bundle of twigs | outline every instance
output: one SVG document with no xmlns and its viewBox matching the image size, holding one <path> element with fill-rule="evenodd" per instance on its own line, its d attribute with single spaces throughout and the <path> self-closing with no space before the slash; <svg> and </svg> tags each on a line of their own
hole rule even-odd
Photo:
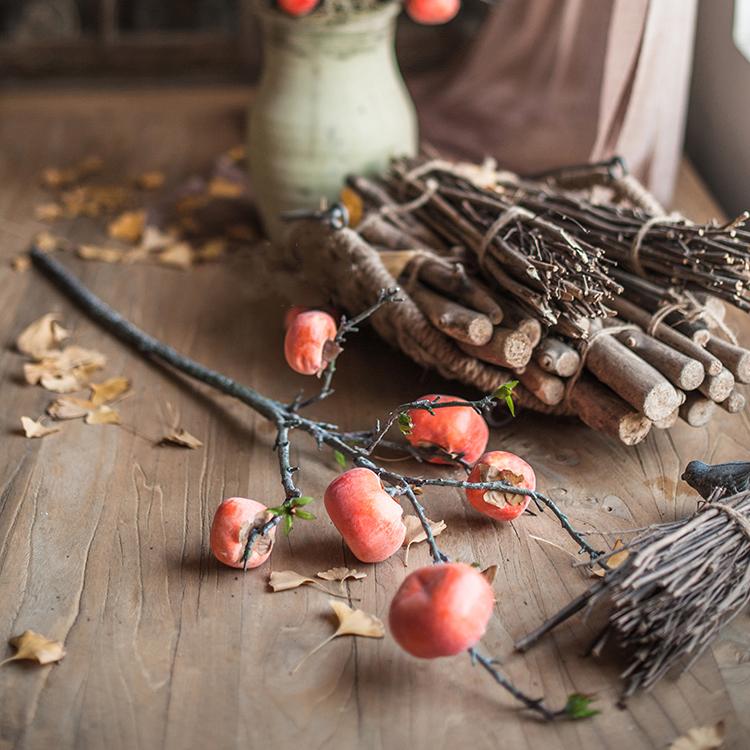
<svg viewBox="0 0 750 750">
<path fill-rule="evenodd" d="M 377 180 L 354 175 L 349 181 L 349 198 L 360 202 L 354 230 L 379 253 L 381 261 L 403 287 L 433 326 L 470 357 L 509 372 L 507 377 L 519 379 L 540 409 L 578 415 L 585 423 L 630 445 L 642 441 L 652 427 L 669 428 L 680 418 L 695 428 L 706 424 L 720 407 L 731 414 L 743 410 L 747 400 L 736 384 L 750 382 L 750 351 L 738 345 L 725 323 L 723 299 L 742 307 L 748 275 L 750 233 L 740 229 L 743 218 L 732 224 L 695 226 L 671 216 L 662 220 L 659 205 L 631 178 L 611 178 L 611 164 L 530 180 L 486 166 L 423 159 L 396 161 L 388 174 Z M 659 271 L 679 257 L 681 272 L 669 276 Z M 591 188 L 608 184 L 611 196 L 606 201 Z M 727 274 L 732 274 L 734 292 L 728 293 Z M 733 249 L 719 254 L 714 245 Z"/>
<path fill-rule="evenodd" d="M 553 628 L 583 608 L 604 605 L 610 608 L 607 624 L 592 645 L 592 653 L 598 653 L 609 638 L 628 651 L 630 663 L 621 675 L 625 681 L 623 697 L 628 697 L 640 689 L 648 689 L 674 667 L 690 668 L 722 628 L 750 602 L 750 493 L 746 490 L 723 499 L 718 489 L 713 500 L 703 503 L 692 517 L 671 523 L 653 526 L 626 545 L 627 556 L 621 564 L 607 572 L 604 578 L 515 646 L 522 651 L 529 648 Z M 621 548 L 608 556 L 625 555 Z M 746 476 L 750 464 L 743 464 Z M 607 556 L 598 559 L 606 563 Z"/>
</svg>

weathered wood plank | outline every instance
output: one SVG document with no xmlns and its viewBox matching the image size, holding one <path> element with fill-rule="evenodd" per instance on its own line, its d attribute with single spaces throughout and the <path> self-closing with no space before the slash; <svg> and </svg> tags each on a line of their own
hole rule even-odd
<svg viewBox="0 0 750 750">
<path fill-rule="evenodd" d="M 520 685 L 559 704 L 572 689 L 596 693 L 604 714 L 587 723 L 546 726 L 522 718 L 509 700 L 463 657 L 422 663 L 401 653 L 392 641 L 336 640 L 292 677 L 289 669 L 331 630 L 325 594 L 308 589 L 271 595 L 266 588 L 267 568 L 245 575 L 219 566 L 208 553 L 207 532 L 215 505 L 234 493 L 276 502 L 280 497 L 269 428 L 243 408 L 135 356 L 97 329 L 32 272 L 14 274 L 6 265 L 38 225 L 29 218 L 42 195 L 35 182 L 39 169 L 96 151 L 106 158 L 115 179 L 155 166 L 165 167 L 172 178 L 205 168 L 214 154 L 241 138 L 244 91 L 6 96 L 0 119 L 0 233 L 2 436 L 0 443 L 0 639 L 29 627 L 66 640 L 68 655 L 59 666 L 39 668 L 15 664 L 0 668 L 0 748 L 254 747 L 366 747 L 661 748 L 692 726 L 726 718 L 733 747 L 743 747 L 749 713 L 747 618 L 741 618 L 691 672 L 616 710 L 618 665 L 580 657 L 596 625 L 576 618 L 527 655 L 514 655 L 511 643 L 587 585 L 564 552 L 529 537 L 533 534 L 571 549 L 567 539 L 549 516 L 526 517 L 512 526 L 495 525 L 473 512 L 453 490 L 435 491 L 426 498 L 431 518 L 445 518 L 449 528 L 440 541 L 458 559 L 499 564 L 496 614 L 484 643 Z M 584 529 L 623 529 L 688 514 L 696 501 L 679 476 L 688 459 L 724 460 L 745 455 L 750 435 L 749 418 L 724 415 L 707 428 L 655 431 L 637 448 L 627 449 L 574 423 L 525 414 L 502 431 L 493 431 L 491 446 L 521 453 L 538 469 L 539 482 Z M 184 273 L 155 267 L 116 267 L 68 261 L 97 292 L 149 331 L 205 362 L 279 397 L 312 384 L 284 368 L 281 347 L 281 303 L 250 256 Z M 135 393 L 121 405 L 125 428 L 66 423 L 64 433 L 37 441 L 24 440 L 16 431 L 21 414 L 41 415 L 50 395 L 20 383 L 21 359 L 8 346 L 26 323 L 52 309 L 59 309 L 81 343 L 99 348 L 111 358 L 107 373 L 131 376 Z M 394 405 L 431 391 L 467 392 L 422 371 L 366 332 L 354 339 L 341 361 L 336 395 L 318 410 L 351 427 L 368 425 Z M 319 507 L 320 518 L 279 541 L 272 567 L 309 573 L 354 561 Z M 385 618 L 390 596 L 406 572 L 400 556 L 376 567 L 367 565 L 368 579 L 350 586 L 364 608 Z M 295 449 L 305 492 L 319 498 L 337 469 L 303 437 Z M 154 446 L 170 419 L 170 408 L 206 445 L 197 452 Z M 709 204 L 698 186 L 682 202 L 697 213 Z M 429 560 L 423 546 L 411 550 L 411 568 Z M 90 225 L 66 228 L 73 236 L 91 236 Z"/>
</svg>

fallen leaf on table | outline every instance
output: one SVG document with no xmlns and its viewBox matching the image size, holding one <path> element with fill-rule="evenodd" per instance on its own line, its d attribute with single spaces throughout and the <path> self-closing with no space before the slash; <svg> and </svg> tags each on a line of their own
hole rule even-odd
<svg viewBox="0 0 750 750">
<path fill-rule="evenodd" d="M 178 242 L 168 247 L 157 256 L 157 260 L 161 264 L 176 267 L 185 270 L 191 267 L 193 262 L 193 253 L 192 248 L 188 242 Z"/>
<path fill-rule="evenodd" d="M 65 655 L 65 649 L 61 642 L 51 640 L 40 634 L 30 630 L 26 630 L 20 635 L 9 640 L 9 643 L 17 650 L 14 655 L 0 662 L 0 666 L 16 660 L 31 660 L 43 665 L 60 661 Z"/>
<path fill-rule="evenodd" d="M 498 569 L 498 564 L 493 564 L 482 570 L 481 569 L 481 574 L 485 577 L 488 583 L 492 584 L 496 577 Z"/>
<path fill-rule="evenodd" d="M 43 170 L 41 176 L 41 181 L 45 187 L 52 189 L 57 189 L 69 186 L 76 182 L 101 170 L 103 166 L 103 160 L 97 156 L 88 156 L 72 166 L 64 168 L 48 167 Z"/>
<path fill-rule="evenodd" d="M 725 725 L 723 721 L 719 721 L 714 725 L 708 725 L 692 728 L 684 735 L 676 739 L 670 746 L 669 750 L 716 750 L 722 746 L 725 736 Z"/>
<path fill-rule="evenodd" d="M 611 570 L 616 568 L 624 562 L 629 557 L 629 551 L 623 547 L 625 546 L 622 540 L 618 538 L 614 543 L 613 550 L 622 550 L 615 553 L 602 562 Z M 592 575 L 598 577 L 604 577 L 608 571 L 602 567 L 597 565 L 591 571 Z"/>
<path fill-rule="evenodd" d="M 25 254 L 21 254 L 12 258 L 10 264 L 13 270 L 17 272 L 24 272 L 28 270 L 31 266 L 31 262 L 29 256 Z"/>
<path fill-rule="evenodd" d="M 380 619 L 361 610 L 351 608 L 343 602 L 329 601 L 330 605 L 334 611 L 339 623 L 337 630 L 306 655 L 291 672 L 296 672 L 307 659 L 337 637 L 345 635 L 349 635 L 373 638 L 383 638 L 385 634 L 385 627 Z"/>
<path fill-rule="evenodd" d="M 231 148 L 226 151 L 225 154 L 228 158 L 235 162 L 239 162 L 245 160 L 247 157 L 247 150 L 245 144 L 239 144 Z"/>
<path fill-rule="evenodd" d="M 218 198 L 237 198 L 243 195 L 245 191 L 244 186 L 238 182 L 232 181 L 224 177 L 215 177 L 208 183 L 208 193 L 211 197 Z"/>
<path fill-rule="evenodd" d="M 336 567 L 325 571 L 319 572 L 315 575 L 324 580 L 340 582 L 340 587 L 343 592 L 344 590 L 344 584 L 346 580 L 350 578 L 356 580 L 365 578 L 367 574 L 354 569 L 350 569 L 345 567 Z"/>
<path fill-rule="evenodd" d="M 167 443 L 192 449 L 196 449 L 203 446 L 202 442 L 186 430 L 180 428 L 175 430 L 161 439 L 160 443 Z"/>
<path fill-rule="evenodd" d="M 142 250 L 147 253 L 164 248 L 175 243 L 178 234 L 174 231 L 164 231 L 153 225 L 147 225 L 144 230 L 138 249 Z"/>
<path fill-rule="evenodd" d="M 63 207 L 56 203 L 44 203 L 36 206 L 34 210 L 35 217 L 40 221 L 55 221 L 63 217 L 64 213 Z"/>
<path fill-rule="evenodd" d="M 27 438 L 41 438 L 60 431 L 62 427 L 56 426 L 49 426 L 45 425 L 41 422 L 41 418 L 38 420 L 34 420 L 26 416 L 22 416 L 20 420 Z"/>
<path fill-rule="evenodd" d="M 314 578 L 304 576 L 294 571 L 289 570 L 287 571 L 272 571 L 269 578 L 269 586 L 276 592 L 297 588 L 303 585 L 309 585 L 333 596 L 340 596 L 327 588 Z"/>
<path fill-rule="evenodd" d="M 67 347 L 61 351 L 52 351 L 38 362 L 24 364 L 24 375 L 27 383 L 32 385 L 41 384 L 45 389 L 58 393 L 69 393 L 80 390 L 85 387 L 94 372 L 104 367 L 107 358 L 99 352 L 73 345 Z"/>
<path fill-rule="evenodd" d="M 165 179 L 164 173 L 158 170 L 150 170 L 140 174 L 135 180 L 136 186 L 143 190 L 156 190 L 160 188 L 164 185 Z"/>
<path fill-rule="evenodd" d="M 146 213 L 142 208 L 137 210 L 125 211 L 110 222 L 107 229 L 109 236 L 113 238 L 134 244 L 139 241 L 143 233 L 145 227 Z"/>
<path fill-rule="evenodd" d="M 106 403 L 113 401 L 130 388 L 130 381 L 124 377 L 113 377 L 101 383 L 91 383 L 90 386 L 91 391 L 90 400 L 96 407 Z"/>
<path fill-rule="evenodd" d="M 119 412 L 106 405 L 101 405 L 94 410 L 87 413 L 85 419 L 85 423 L 89 425 L 114 424 L 120 424 L 120 417 Z"/>
<path fill-rule="evenodd" d="M 226 252 L 227 242 L 222 238 L 215 238 L 204 243 L 195 253 L 195 259 L 204 262 L 208 262 L 216 260 L 222 257 Z"/>
<path fill-rule="evenodd" d="M 59 343 L 69 336 L 69 332 L 60 325 L 57 313 L 48 313 L 32 323 L 23 330 L 16 340 L 16 346 L 18 351 L 39 360 L 56 349 Z"/>
<path fill-rule="evenodd" d="M 34 245 L 41 251 L 45 253 L 50 253 L 59 249 L 66 241 L 61 238 L 57 237 L 48 231 L 42 231 L 37 233 L 33 239 Z"/>
<path fill-rule="evenodd" d="M 77 249 L 77 256 L 85 260 L 90 260 L 99 261 L 112 264 L 120 263 L 125 259 L 126 251 L 119 248 L 91 245 L 80 245 Z"/>
<path fill-rule="evenodd" d="M 408 561 L 409 551 L 412 544 L 419 543 L 427 540 L 427 536 L 418 517 L 413 515 L 407 515 L 403 517 L 403 521 L 406 527 L 406 533 L 403 545 L 406 549 L 404 560 L 404 565 L 408 567 Z M 434 537 L 442 533 L 447 527 L 444 521 L 434 521 L 427 519 L 429 525 Z"/>
<path fill-rule="evenodd" d="M 57 420 L 64 420 L 81 418 L 85 417 L 88 413 L 96 408 L 95 404 L 88 400 L 69 396 L 62 396 L 51 403 L 46 410 L 48 415 Z"/>
<path fill-rule="evenodd" d="M 61 194 L 60 198 L 64 208 L 64 215 L 73 218 L 81 216 L 97 217 L 105 213 L 112 213 L 123 208 L 132 199 L 132 191 L 120 185 L 96 185 L 92 186 L 81 186 L 68 190 Z"/>
</svg>

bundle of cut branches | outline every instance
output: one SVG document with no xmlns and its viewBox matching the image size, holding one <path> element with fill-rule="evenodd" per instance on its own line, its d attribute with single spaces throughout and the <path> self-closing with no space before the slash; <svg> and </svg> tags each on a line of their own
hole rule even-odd
<svg viewBox="0 0 750 750">
<path fill-rule="evenodd" d="M 692 517 L 675 522 L 652 526 L 624 547 L 596 560 L 603 563 L 614 557 L 627 555 L 623 562 L 606 573 L 604 577 L 536 630 L 516 644 L 517 649 L 525 651 L 557 625 L 585 607 L 609 606 L 608 623 L 591 647 L 596 654 L 611 637 L 628 652 L 630 661 L 622 676 L 625 682 L 623 697 L 628 697 L 640 689 L 648 689 L 674 667 L 689 668 L 710 644 L 721 628 L 737 616 L 750 601 L 750 493 L 747 489 L 750 463 L 737 463 L 705 468 L 717 475 L 726 466 L 743 475 L 743 491 L 723 498 L 723 488 L 718 487 Z M 692 480 L 690 465 L 685 478 Z"/>
<path fill-rule="evenodd" d="M 533 409 L 576 415 L 586 424 L 631 446 L 643 440 L 652 427 L 669 428 L 681 419 L 696 428 L 706 425 L 720 410 L 733 414 L 744 409 L 747 399 L 737 384 L 750 383 L 750 351 L 739 345 L 725 322 L 725 300 L 744 309 L 750 259 L 750 233 L 740 229 L 745 217 L 729 225 L 693 225 L 674 216 L 664 217 L 662 208 L 630 175 L 613 175 L 614 163 L 566 170 L 529 180 L 497 169 L 492 164 L 476 165 L 433 159 L 396 160 L 389 173 L 376 179 L 352 175 L 344 194 L 354 230 L 408 294 L 430 324 L 461 350 L 448 366 L 445 346 L 434 365 L 449 375 L 479 385 L 476 369 L 464 360 L 467 356 L 521 381 Z M 678 259 L 679 270 L 668 276 L 664 269 Z M 422 341 L 418 360 L 430 359 Z"/>
</svg>

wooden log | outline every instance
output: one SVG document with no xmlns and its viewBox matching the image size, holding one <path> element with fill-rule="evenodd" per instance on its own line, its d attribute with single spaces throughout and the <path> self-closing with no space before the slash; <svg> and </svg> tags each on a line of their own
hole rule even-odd
<svg viewBox="0 0 750 750">
<path fill-rule="evenodd" d="M 545 404 L 552 406 L 561 403 L 565 395 L 565 382 L 560 378 L 543 370 L 533 362 L 529 362 L 519 375 L 519 378 L 524 387 Z"/>
<path fill-rule="evenodd" d="M 654 337 L 673 347 L 687 356 L 700 361 L 708 375 L 717 375 L 723 368 L 722 361 L 686 336 L 674 330 L 664 323 L 660 323 L 654 332 Z M 650 323 L 651 317 L 649 313 L 639 308 L 621 297 L 617 296 L 608 301 L 609 305 L 624 319 L 647 329 Z"/>
<path fill-rule="evenodd" d="M 679 407 L 679 417 L 693 427 L 700 427 L 706 425 L 712 418 L 715 412 L 717 403 L 695 391 L 688 394 L 684 404 Z"/>
<path fill-rule="evenodd" d="M 571 391 L 569 398 L 569 403 L 583 423 L 597 431 L 612 436 L 626 445 L 631 446 L 641 442 L 651 429 L 651 421 L 624 401 L 609 389 L 591 377 L 583 375 L 575 384 Z"/>
<path fill-rule="evenodd" d="M 416 248 L 423 244 L 418 237 L 414 236 L 401 227 L 396 227 L 378 215 L 368 214 L 356 230 L 364 240 L 371 244 L 383 246 L 392 250 L 404 250 Z"/>
<path fill-rule="evenodd" d="M 698 361 L 674 349 L 663 342 L 648 335 L 641 331 L 629 330 L 617 334 L 617 338 L 640 357 L 654 367 L 680 389 L 690 391 L 699 387 L 704 380 L 705 374 L 703 365 Z"/>
<path fill-rule="evenodd" d="M 653 423 L 653 426 L 658 429 L 669 429 L 674 426 L 679 419 L 679 406 L 669 415 L 663 419 Z"/>
<path fill-rule="evenodd" d="M 418 282 L 411 287 L 410 294 L 417 305 L 436 328 L 457 341 L 477 346 L 481 346 L 488 343 L 493 337 L 493 326 L 488 317 L 481 313 L 471 310 L 443 297 L 427 288 Z"/>
<path fill-rule="evenodd" d="M 741 383 L 750 383 L 750 350 L 738 346 L 724 340 L 713 334 L 709 339 L 706 345 L 707 350 L 721 360 L 725 367 L 731 371 L 737 381 Z"/>
<path fill-rule="evenodd" d="M 744 394 L 735 388 L 726 399 L 719 403 L 720 407 L 729 413 L 737 413 L 743 411 L 746 405 L 746 398 Z"/>
<path fill-rule="evenodd" d="M 570 377 L 577 371 L 580 365 L 580 355 L 575 348 L 552 336 L 546 336 L 534 350 L 534 359 L 544 371 L 562 377 Z"/>
<path fill-rule="evenodd" d="M 450 296 L 456 301 L 469 308 L 485 314 L 489 318 L 493 325 L 497 325 L 503 320 L 504 314 L 503 310 L 483 284 L 467 275 L 462 265 L 436 259 L 421 261 L 418 272 L 418 278 L 433 288 Z"/>
<path fill-rule="evenodd" d="M 735 379 L 730 370 L 724 368 L 720 373 L 714 376 L 708 376 L 701 385 L 698 390 L 705 396 L 715 402 L 720 403 L 726 399 L 735 387 Z"/>
<path fill-rule="evenodd" d="M 586 362 L 586 366 L 599 380 L 607 385 L 624 400 L 651 420 L 656 421 L 666 418 L 679 404 L 679 397 L 674 387 L 662 374 L 619 341 L 614 336 L 606 334 L 597 334 L 590 342 Z"/>
<path fill-rule="evenodd" d="M 505 321 L 506 327 L 515 328 L 525 335 L 529 340 L 533 349 L 537 346 L 541 340 L 543 333 L 543 329 L 539 320 L 535 317 L 529 315 L 512 301 L 505 301 L 504 305 Z"/>
<path fill-rule="evenodd" d="M 533 350 L 527 337 L 516 330 L 502 327 L 496 327 L 489 342 L 483 345 L 473 345 L 463 342 L 459 342 L 459 346 L 467 353 L 486 362 L 510 369 L 525 367 L 529 362 Z"/>
</svg>

